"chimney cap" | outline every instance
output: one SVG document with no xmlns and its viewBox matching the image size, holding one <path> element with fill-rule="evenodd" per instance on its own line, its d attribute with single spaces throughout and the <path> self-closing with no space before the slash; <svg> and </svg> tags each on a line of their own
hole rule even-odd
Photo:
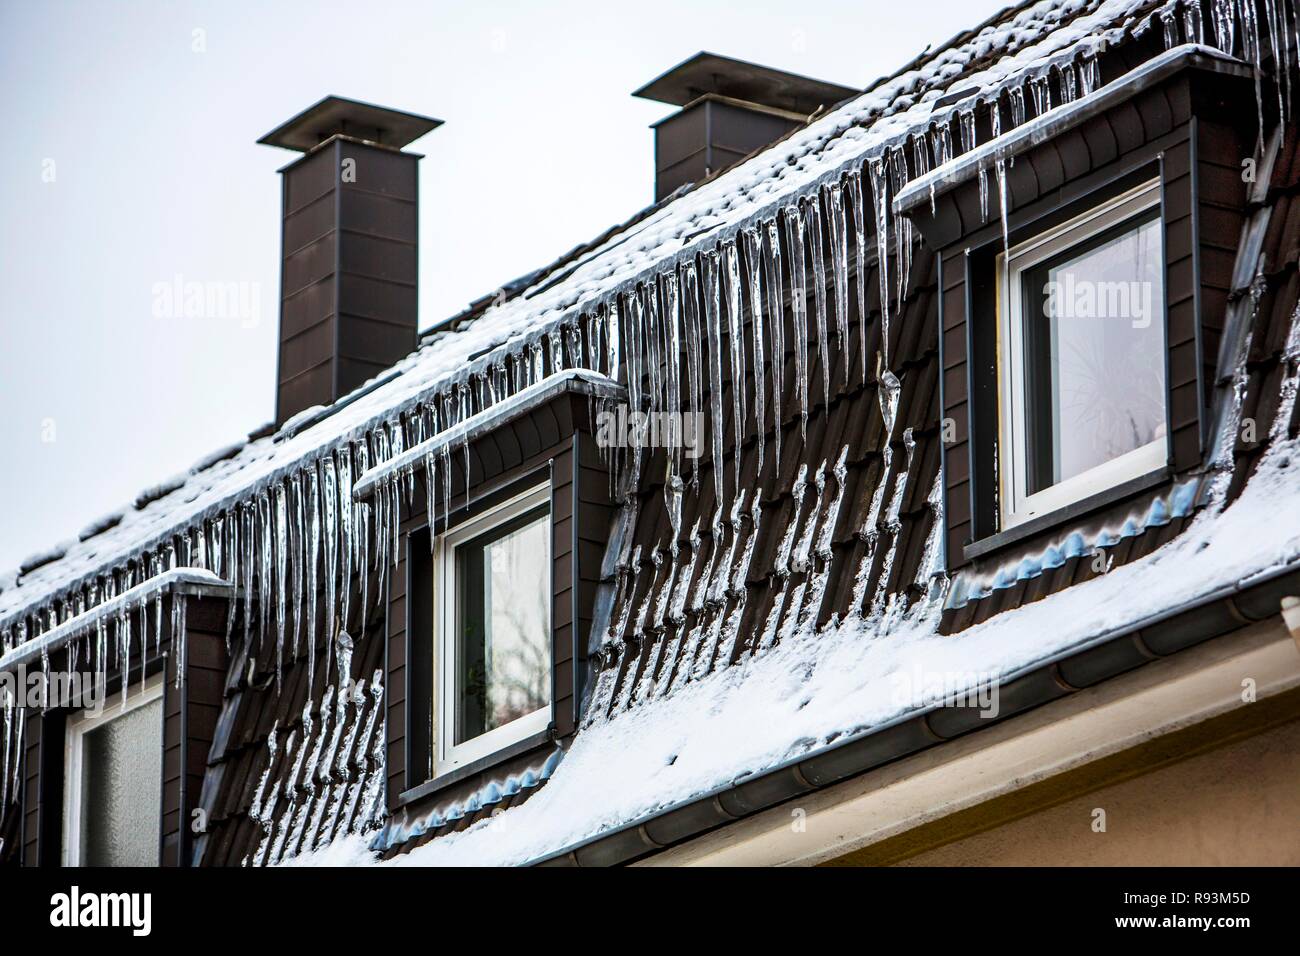
<svg viewBox="0 0 1300 956">
<path fill-rule="evenodd" d="M 820 107 L 828 107 L 860 94 L 862 90 L 831 83 L 703 51 L 689 58 L 637 90 L 631 95 L 682 107 L 707 94 L 714 94 L 806 115 L 813 113 Z"/>
<path fill-rule="evenodd" d="M 270 145 L 303 152 L 309 152 L 334 135 L 343 134 L 376 143 L 394 149 L 400 149 L 441 125 L 443 121 L 426 116 L 395 110 L 330 94 L 257 140 L 259 144 Z"/>
</svg>

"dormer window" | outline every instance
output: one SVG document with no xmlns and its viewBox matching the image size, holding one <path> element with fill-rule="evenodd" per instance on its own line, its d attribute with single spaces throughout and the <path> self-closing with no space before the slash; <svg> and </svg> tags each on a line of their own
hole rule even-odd
<svg viewBox="0 0 1300 956">
<path fill-rule="evenodd" d="M 1165 467 L 1167 458 L 1164 262 L 1159 180 L 1152 180 L 1051 230 L 1030 238 L 997 257 L 1000 322 L 998 343 L 1002 528 L 1009 528 Z"/>
<path fill-rule="evenodd" d="M 453 527 L 438 539 L 434 558 L 439 652 L 436 657 L 440 720 L 435 729 L 438 750 L 437 773 L 446 772 L 545 729 L 550 721 L 552 652 L 551 647 L 551 488 L 546 484 Z"/>
<path fill-rule="evenodd" d="M 483 787 L 538 780 L 543 766 L 573 737 L 586 682 L 589 634 L 597 612 L 606 537 L 616 514 L 607 462 L 594 437 L 592 399 L 626 403 L 626 388 L 595 372 L 569 369 L 549 376 L 510 399 L 484 410 L 456 430 L 407 451 L 421 481 L 404 521 L 401 565 L 390 579 L 388 679 L 392 688 L 387 719 L 390 760 L 389 808 L 395 820 L 424 820 L 429 811 L 450 822 Z M 364 499 L 386 478 L 383 468 L 402 467 L 398 458 L 358 481 L 356 494 Z M 435 460 L 433 522 L 429 521 L 427 461 Z M 451 443 L 455 453 L 441 457 L 441 443 Z"/>
</svg>

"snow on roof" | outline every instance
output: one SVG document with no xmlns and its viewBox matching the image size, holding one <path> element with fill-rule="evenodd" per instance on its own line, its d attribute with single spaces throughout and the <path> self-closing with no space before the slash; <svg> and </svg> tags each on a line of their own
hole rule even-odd
<svg viewBox="0 0 1300 956">
<path fill-rule="evenodd" d="M 936 102 L 957 82 L 974 97 L 997 94 L 1000 85 L 1092 51 L 1131 28 L 1144 29 L 1146 14 L 1163 5 L 1161 0 L 1043 0 L 1022 6 L 964 41 L 938 52 L 910 70 L 882 84 L 710 182 L 676 199 L 577 259 L 560 282 L 553 279 L 489 310 L 463 330 L 439 336 L 401 361 L 379 387 L 363 387 L 335 404 L 338 411 L 298 432 L 285 431 L 249 442 L 238 454 L 191 473 L 181 485 L 127 513 L 114 528 L 69 546 L 61 558 L 31 569 L 0 593 L 0 627 L 89 577 L 104 574 L 143 551 L 161 547 L 199 521 L 218 515 L 253 490 L 286 478 L 316 456 L 363 437 L 411 405 L 434 396 L 442 387 L 488 368 L 490 360 L 593 308 L 596 304 L 741 229 L 771 207 L 813 190 L 864 157 L 897 143 L 936 118 Z"/>
<path fill-rule="evenodd" d="M 1009 678 L 1147 617 L 1153 608 L 1170 608 L 1232 584 L 1246 584 L 1300 563 L 1300 489 L 1293 474 L 1300 455 L 1300 438 L 1274 444 L 1240 496 L 1225 508 L 1207 507 L 1184 533 L 1150 555 L 1042 601 L 1007 611 L 951 637 L 936 633 L 939 600 L 918 603 L 886 633 L 877 622 L 855 618 L 827 631 L 806 630 L 766 652 L 682 686 L 653 706 L 628 710 L 585 726 L 548 783 L 525 803 L 431 842 L 382 865 L 505 865 L 530 863 L 817 750 L 841 736 L 881 726 L 951 698 L 952 693 Z M 298 865 L 367 865 L 377 862 L 366 838 L 356 836 L 299 859 Z"/>
</svg>

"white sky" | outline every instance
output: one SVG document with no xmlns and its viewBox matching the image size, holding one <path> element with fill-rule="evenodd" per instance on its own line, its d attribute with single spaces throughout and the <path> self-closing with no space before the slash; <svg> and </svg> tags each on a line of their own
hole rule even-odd
<svg viewBox="0 0 1300 956">
<path fill-rule="evenodd" d="M 0 570 L 75 534 L 79 528 L 217 447 L 239 439 L 273 417 L 278 289 L 279 168 L 297 154 L 254 144 L 257 138 L 329 92 L 437 117 L 447 123 L 410 147 L 421 154 L 420 325 L 425 327 L 625 218 L 653 199 L 652 124 L 672 108 L 628 96 L 633 89 L 701 49 L 862 87 L 1005 6 L 1004 0 L 808 2 L 494 3 L 279 2 L 0 2 L 0 426 Z M 250 283 L 259 291 L 259 321 L 154 317 L 154 286 L 183 281 Z"/>
</svg>

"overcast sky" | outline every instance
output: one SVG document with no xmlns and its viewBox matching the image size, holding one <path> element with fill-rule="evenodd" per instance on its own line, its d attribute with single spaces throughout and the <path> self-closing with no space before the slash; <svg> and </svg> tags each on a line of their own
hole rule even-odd
<svg viewBox="0 0 1300 956">
<path fill-rule="evenodd" d="M 95 518 L 266 422 L 274 413 L 280 199 L 277 170 L 296 154 L 255 144 L 255 139 L 330 92 L 441 118 L 446 124 L 411 146 L 422 153 L 420 195 L 420 326 L 426 327 L 641 209 L 653 198 L 652 124 L 671 108 L 628 96 L 633 89 L 702 49 L 861 88 L 1006 5 L 1002 0 L 677 2 L 633 3 L 347 2 L 0 2 L 0 481 L 0 570 L 71 536 Z M 156 286 L 182 282 L 243 283 L 257 306 L 230 318 L 156 317 Z"/>
</svg>

